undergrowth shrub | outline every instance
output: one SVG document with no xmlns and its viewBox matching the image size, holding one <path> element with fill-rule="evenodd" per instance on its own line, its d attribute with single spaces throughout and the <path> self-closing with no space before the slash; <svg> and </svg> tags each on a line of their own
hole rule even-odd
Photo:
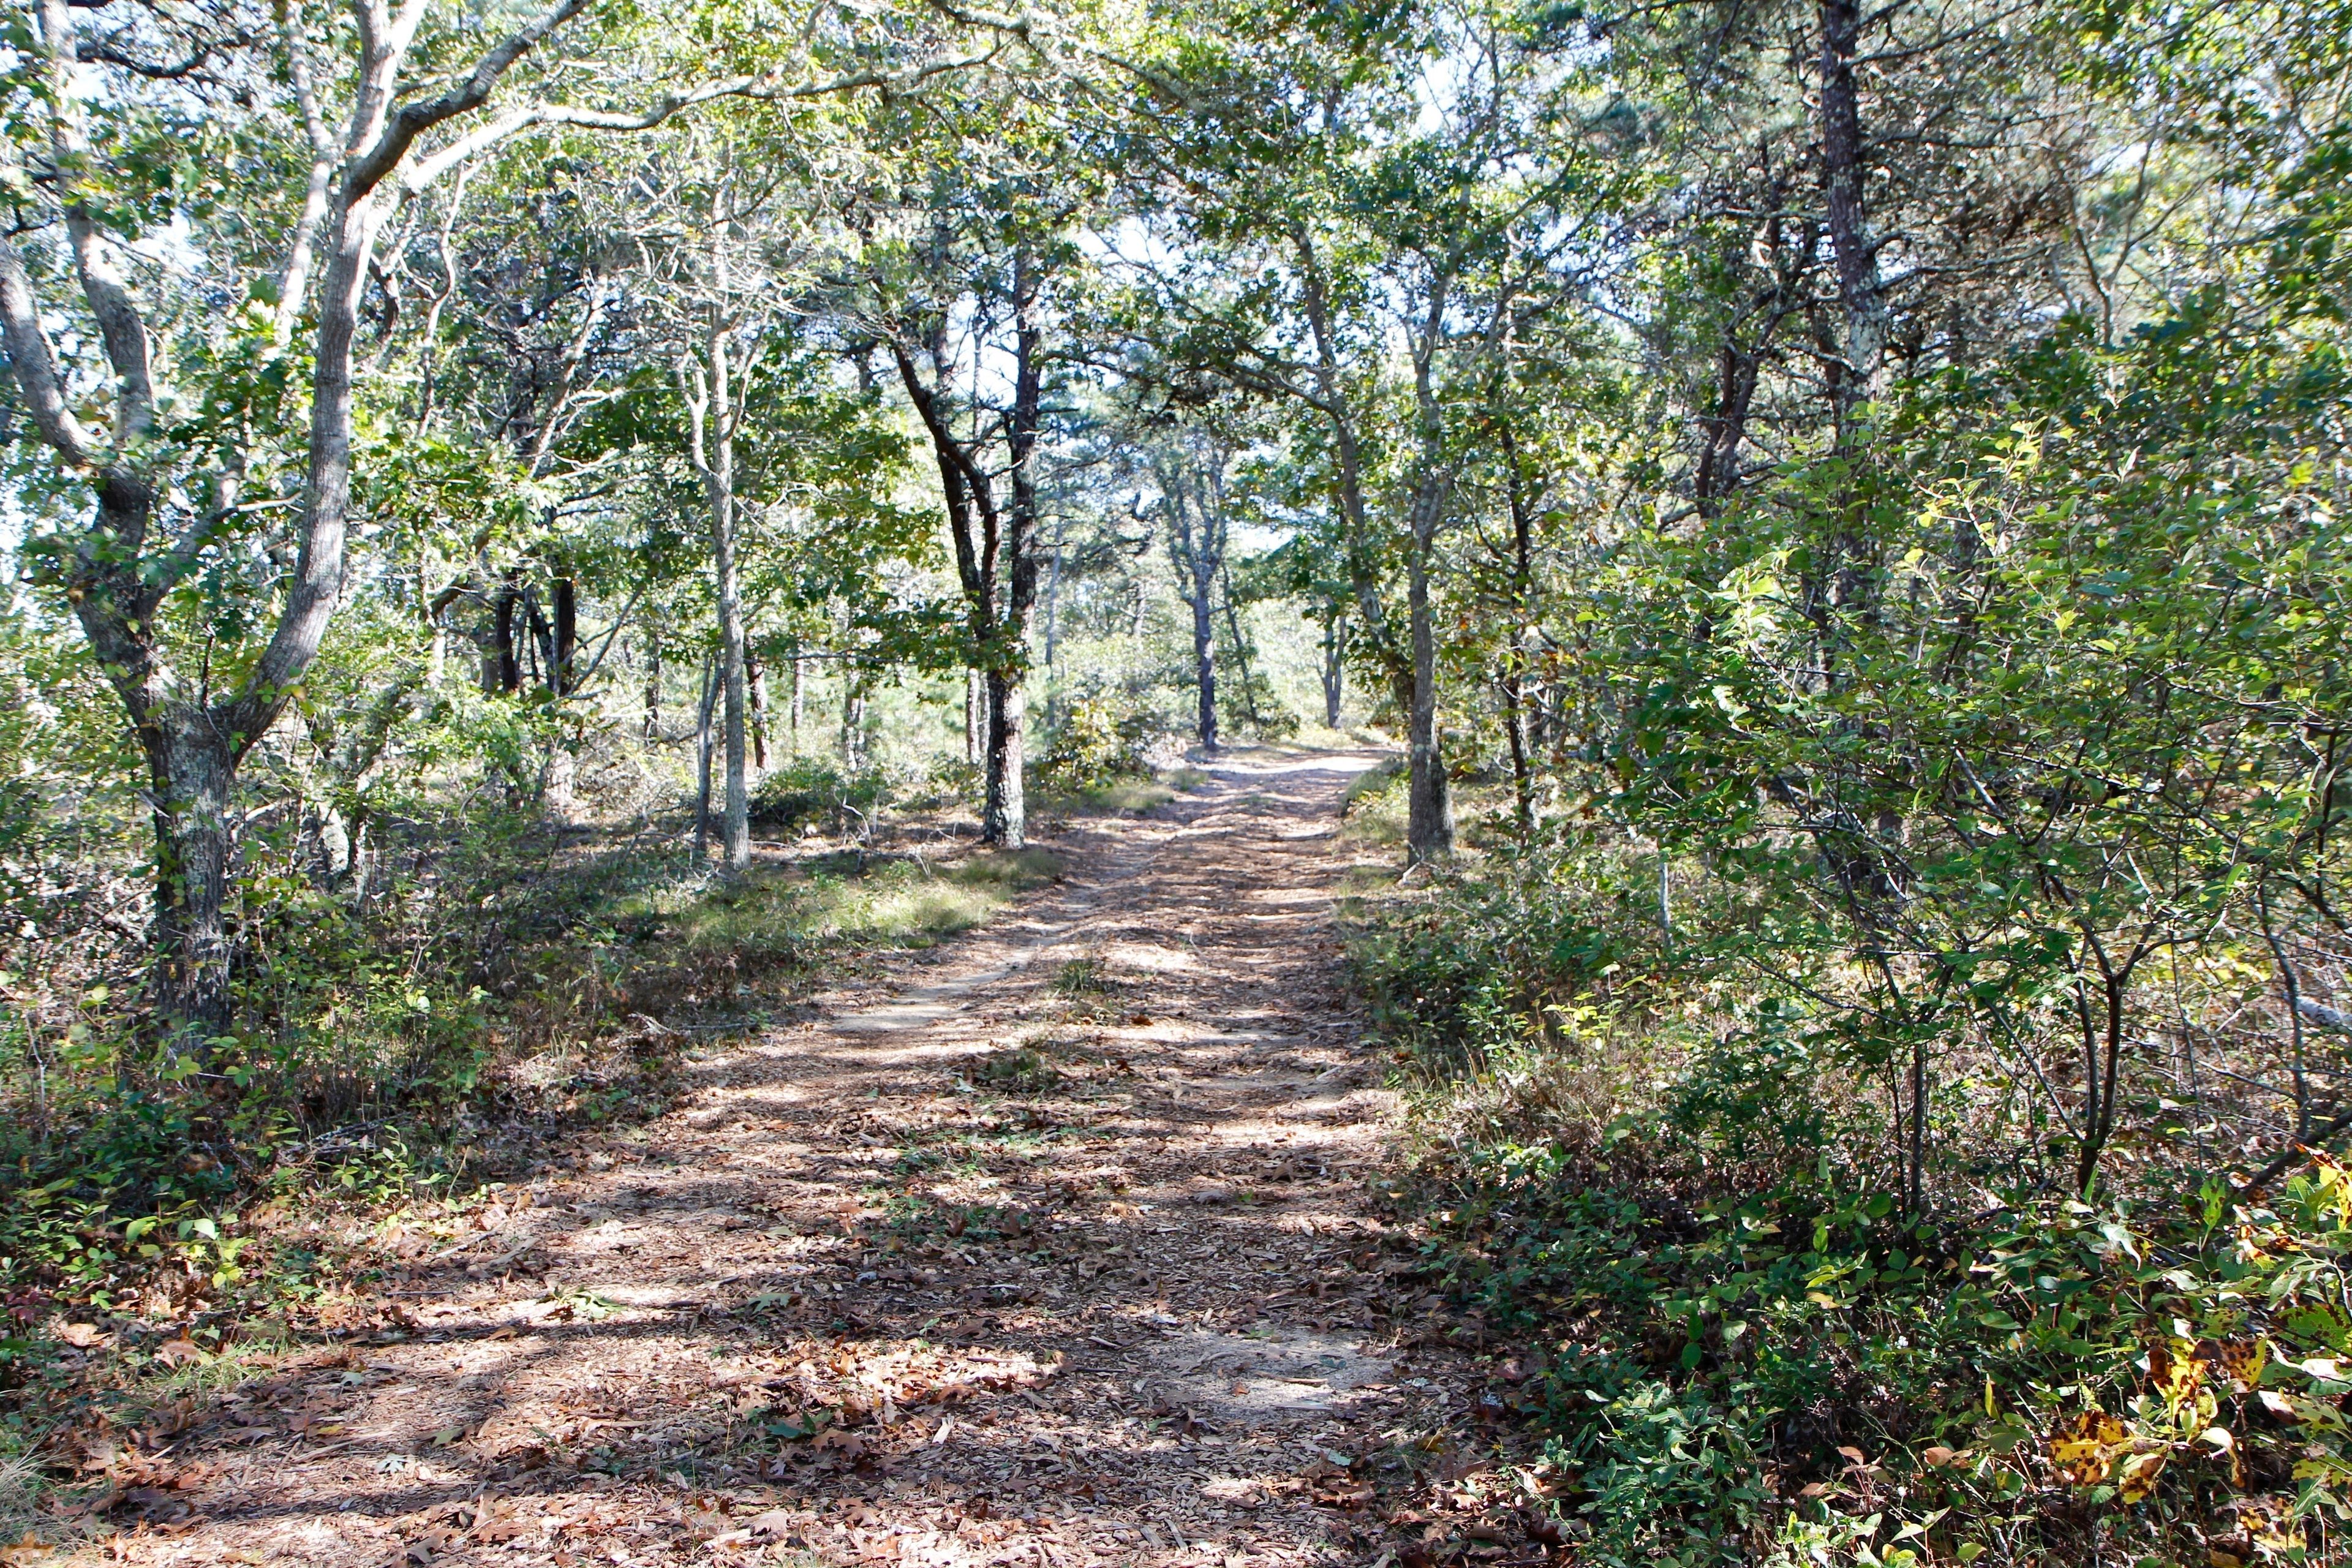
<svg viewBox="0 0 2352 1568">
<path fill-rule="evenodd" d="M 581 833 L 501 804 L 494 793 L 465 816 L 390 823 L 365 896 L 322 889 L 260 852 L 247 858 L 239 891 L 239 1026 L 206 1055 L 169 1055 L 136 1031 L 128 1004 L 100 988 L 36 1058 L 47 1070 L 36 1116 L 21 1057 L 6 1066 L 7 1116 L 0 1116 L 0 1289 L 10 1320 L 0 1331 L 0 1426 L 51 1419 L 74 1394 L 70 1348 L 55 1336 L 65 1317 L 99 1319 L 120 1353 L 139 1359 L 176 1335 L 211 1356 L 268 1321 L 301 1316 L 334 1266 L 315 1247 L 254 1216 L 299 1204 L 400 1205 L 542 1155 L 573 1129 L 641 1120 L 669 1104 L 683 1045 L 750 1026 L 819 968 L 878 946 L 920 944 L 978 923 L 1012 896 L 1060 874 L 1045 850 L 967 855 L 945 863 L 848 850 L 720 879 L 671 838 Z"/>
<path fill-rule="evenodd" d="M 1850 1026 L 1802 995 L 1756 983 L 1687 930 L 1670 939 L 1648 920 L 1639 854 L 1504 868 L 1372 911 L 1351 942 L 1359 981 L 1413 1092 L 1419 1152 L 1402 1196 L 1420 1227 L 1424 1269 L 1488 1331 L 1495 1393 L 1541 1436 L 1547 1488 L 1580 1562 L 1598 1563 L 2241 1563 L 2345 1560 L 2338 1535 L 2352 1522 L 2352 1173 L 2324 1156 L 2263 1188 L 2197 1161 L 2189 1135 L 2136 1137 L 2131 1158 L 2089 1202 L 2050 1178 L 2069 1163 L 2032 1157 L 2037 1124 L 1997 1116 L 1992 1068 L 1948 1075 L 1926 1201 L 1910 1194 L 1886 1059 L 1858 1050 Z"/>
<path fill-rule="evenodd" d="M 1120 781 L 1150 776 L 1139 746 L 1149 730 L 1148 715 L 1106 693 L 1078 697 L 1065 707 L 1035 767 L 1039 781 L 1050 788 L 1074 794 L 1104 788 Z"/>
<path fill-rule="evenodd" d="M 761 778 L 754 788 L 751 804 L 751 820 L 761 827 L 793 835 L 809 827 L 818 827 L 836 836 L 853 832 L 863 837 L 871 832 L 876 816 L 900 794 L 897 782 L 879 766 L 846 771 L 831 760 L 819 755 L 793 756 Z"/>
</svg>

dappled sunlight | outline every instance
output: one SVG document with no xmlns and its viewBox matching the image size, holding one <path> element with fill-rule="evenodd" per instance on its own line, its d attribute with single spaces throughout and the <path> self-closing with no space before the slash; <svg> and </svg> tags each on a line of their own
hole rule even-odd
<svg viewBox="0 0 2352 1568">
<path fill-rule="evenodd" d="M 1068 843 L 1069 879 L 1009 921 L 695 1067 L 696 1095 L 677 1113 L 538 1184 L 496 1230 L 440 1252 L 409 1297 L 408 1328 L 272 1371 L 273 1414 L 236 1469 L 192 1471 L 205 1550 L 353 1563 L 495 1552 L 495 1562 L 564 1561 L 590 1542 L 614 1563 L 679 1551 L 730 1562 L 1296 1563 L 1358 1561 L 1361 1479 L 1396 1433 L 1435 1428 L 1459 1403 L 1465 1371 L 1387 1291 L 1381 1222 L 1361 1207 L 1361 1173 L 1384 1153 L 1394 1106 L 1353 1052 L 1328 939 L 1300 944 L 1247 916 L 1322 900 L 1338 868 L 1315 847 L 1269 850 L 1286 812 L 1329 811 L 1347 770 L 1286 759 L 1281 805 L 1240 767 L 1223 764 L 1180 820 L 1103 826 Z M 173 1537 L 125 1543 L 140 1560 L 176 1561 Z M 236 1433 L 207 1426 L 194 1451 L 220 1451 Z M 1164 937 L 1171 911 L 1188 922 L 1181 946 Z"/>
</svg>

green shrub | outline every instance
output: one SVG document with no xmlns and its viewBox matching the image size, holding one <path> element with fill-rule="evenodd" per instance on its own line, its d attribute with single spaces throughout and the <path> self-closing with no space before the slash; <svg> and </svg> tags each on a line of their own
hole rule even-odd
<svg viewBox="0 0 2352 1568">
<path fill-rule="evenodd" d="M 804 755 L 793 758 L 759 780 L 751 801 L 751 819 L 762 828 L 792 835 L 814 825 L 836 835 L 855 831 L 862 837 L 869 830 L 876 814 L 892 802 L 895 785 L 885 772 L 872 767 L 851 774 L 826 758 Z"/>
<path fill-rule="evenodd" d="M 1129 735 L 1123 732 L 1122 720 L 1129 717 L 1108 696 L 1096 695 L 1078 698 L 1066 708 L 1037 763 L 1038 780 L 1051 788 L 1069 793 L 1097 790 L 1124 779 L 1150 776 Z"/>
<path fill-rule="evenodd" d="M 1586 1531 L 1586 1562 L 1756 1563 L 1800 1541 L 1841 1539 L 1895 1563 L 1901 1550 L 1995 1563 L 2075 1560 L 2098 1540 L 2126 1561 L 2204 1562 L 2210 1551 L 2252 1559 L 2346 1520 L 2352 1439 L 2337 1403 L 2352 1394 L 2352 1321 L 2342 1306 L 2352 1247 L 2352 1177 L 2331 1163 L 2289 1183 L 2274 1203 L 2244 1202 L 2217 1183 L 2182 1205 L 2097 1208 L 2057 1200 L 2023 1201 L 1977 1218 L 1906 1216 L 1883 1182 L 1827 1157 L 1766 1190 L 1709 1197 L 1697 1148 L 1663 1133 L 1623 1141 L 1603 1156 L 1573 1156 L 1559 1146 L 1475 1147 L 1424 1168 L 1433 1269 L 1518 1346 L 1515 1401 L 1548 1431 L 1562 1516 Z"/>
<path fill-rule="evenodd" d="M 1404 1194 L 1430 1277 L 1501 1336 L 1497 1389 L 1542 1435 L 1556 1507 L 1583 1563 L 2231 1563 L 2336 1560 L 2327 1545 L 2352 1517 L 2352 1174 L 2325 1158 L 2267 1194 L 2143 1144 L 2126 1183 L 2090 1204 L 2031 1156 L 2036 1122 L 2000 1128 L 2000 1082 L 1988 1074 L 1944 1087 L 1950 1129 L 1916 1199 L 1888 1110 L 1890 1060 L 1861 1049 L 1839 1010 L 1764 988 L 1685 931 L 1671 950 L 1646 914 L 1641 857 L 1531 859 L 1379 911 L 1354 935 L 1353 962 L 1381 1031 L 1415 1077 L 1421 1149 Z"/>
</svg>

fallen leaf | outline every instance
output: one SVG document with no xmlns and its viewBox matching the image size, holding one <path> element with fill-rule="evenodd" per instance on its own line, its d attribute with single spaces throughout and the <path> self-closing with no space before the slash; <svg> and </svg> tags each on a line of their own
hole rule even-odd
<svg viewBox="0 0 2352 1568">
<path fill-rule="evenodd" d="M 168 1366 L 177 1366 L 193 1363 L 200 1363 L 205 1359 L 204 1352 L 191 1341 L 183 1336 L 164 1342 L 156 1348 L 155 1356 Z"/>
</svg>

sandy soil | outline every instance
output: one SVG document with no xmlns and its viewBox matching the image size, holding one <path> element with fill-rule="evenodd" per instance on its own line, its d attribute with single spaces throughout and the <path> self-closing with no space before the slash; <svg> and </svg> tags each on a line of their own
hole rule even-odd
<svg viewBox="0 0 2352 1568">
<path fill-rule="evenodd" d="M 1079 823 L 1055 839 L 1070 875 L 987 928 L 824 998 L 818 1016 L 692 1063 L 681 1110 L 482 1210 L 480 1228 L 422 1263 L 398 1302 L 411 1329 L 282 1363 L 178 1436 L 134 1506 L 148 1521 L 98 1550 L 135 1563 L 485 1563 L 1330 1564 L 1427 1561 L 1400 1476 L 1422 1485 L 1473 1394 L 1472 1367 L 1441 1338 L 1370 1199 L 1393 1149 L 1395 1105 L 1360 1048 L 1341 983 L 1331 900 L 1347 862 L 1335 842 L 1340 791 L 1371 756 L 1234 754 L 1203 788 L 1148 818 Z"/>
</svg>

